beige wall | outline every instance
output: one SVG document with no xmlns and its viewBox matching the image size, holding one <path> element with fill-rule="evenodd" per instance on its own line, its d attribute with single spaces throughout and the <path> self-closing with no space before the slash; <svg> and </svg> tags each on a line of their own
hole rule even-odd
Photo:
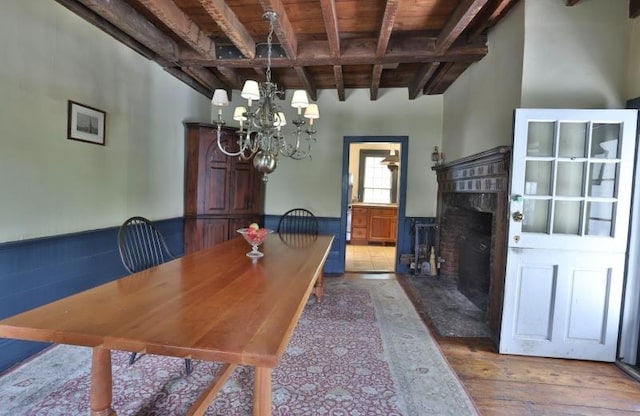
<svg viewBox="0 0 640 416">
<path fill-rule="evenodd" d="M 483 60 L 472 65 L 444 94 L 444 111 L 443 148 L 447 162 L 499 146 L 511 144 L 512 114 L 520 99 L 520 89 L 522 73 L 524 7 L 521 1 L 510 12 L 503 21 L 490 32 L 488 40 L 489 53 Z"/>
<path fill-rule="evenodd" d="M 640 18 L 636 18 L 631 20 L 629 24 L 630 29 L 627 66 L 626 99 L 630 99 L 640 97 Z"/>
<path fill-rule="evenodd" d="M 207 120 L 209 112 L 208 100 L 149 61 L 52 1 L 3 0 L 0 15 L 0 139 L 0 242 L 10 241 L 116 226 L 129 216 L 140 214 L 156 219 L 181 216 L 183 212 L 183 119 Z M 106 147 L 67 139 L 67 100 L 73 100 L 106 111 Z"/>
<path fill-rule="evenodd" d="M 345 102 L 339 102 L 335 91 L 323 90 L 319 92 L 318 101 L 321 116 L 317 123 L 317 141 L 314 145 L 311 160 L 296 161 L 281 157 L 278 168 L 269 177 L 266 194 L 265 209 L 266 214 L 281 214 L 293 207 L 302 207 L 312 210 L 317 216 L 340 217 L 343 146 L 344 136 L 409 136 L 406 216 L 435 216 L 437 187 L 435 175 L 431 170 L 430 155 L 436 145 L 441 146 L 442 128 L 442 96 L 424 96 L 408 101 L 407 89 L 382 89 L 378 100 L 370 102 L 368 89 L 347 90 Z M 230 107 L 224 109 L 223 117 L 230 121 L 234 105 L 245 105 L 236 90 Z M 289 121 L 293 115 L 286 101 L 283 105 Z M 292 91 L 287 91 L 287 100 L 291 99 Z"/>
<path fill-rule="evenodd" d="M 625 84 L 630 22 L 628 18 L 628 0 L 583 1 L 572 7 L 566 7 L 562 1 L 550 0 L 525 0 L 525 38 L 521 108 L 623 108 L 625 104 Z"/>
</svg>

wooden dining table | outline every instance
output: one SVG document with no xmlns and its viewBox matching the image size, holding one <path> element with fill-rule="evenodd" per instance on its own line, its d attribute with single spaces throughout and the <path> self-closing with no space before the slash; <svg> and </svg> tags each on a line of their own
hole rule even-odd
<svg viewBox="0 0 640 416">
<path fill-rule="evenodd" d="M 217 378 L 204 390 L 189 411 L 188 415 L 202 415 L 237 365 L 255 366 L 253 394 L 253 415 L 271 415 L 271 374 L 283 354 L 309 297 L 315 292 L 321 302 L 323 294 L 322 269 L 331 247 L 333 236 L 308 236 L 280 235 L 275 233 L 268 235 L 260 250 L 265 256 L 255 260 L 245 256 L 251 248 L 241 236 L 234 239 L 25 312 L 0 321 L 0 337 L 92 347 L 90 414 L 94 416 L 116 416 L 112 403 L 111 350 L 117 350 L 220 362 L 225 363 Z"/>
</svg>

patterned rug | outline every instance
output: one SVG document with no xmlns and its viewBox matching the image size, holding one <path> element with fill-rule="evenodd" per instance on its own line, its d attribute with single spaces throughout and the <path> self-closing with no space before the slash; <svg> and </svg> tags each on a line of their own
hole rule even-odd
<svg viewBox="0 0 640 416">
<path fill-rule="evenodd" d="M 273 371 L 273 415 L 324 415 L 328 416 L 359 415 L 477 415 L 477 410 L 399 285 L 395 280 L 378 280 L 326 278 L 324 303 L 318 304 L 311 301 L 306 307 L 281 362 Z M 0 415 L 87 415 L 89 407 L 90 369 L 91 352 L 89 348 L 59 345 L 51 348 L 0 377 Z M 184 377 L 184 359 L 144 355 L 132 366 L 128 365 L 128 353 L 113 351 L 113 407 L 120 416 L 183 415 L 221 368 L 219 364 L 202 361 L 193 361 L 193 374 Z M 238 367 L 211 405 L 206 415 L 250 415 L 253 385 L 253 371 L 251 367 Z"/>
</svg>

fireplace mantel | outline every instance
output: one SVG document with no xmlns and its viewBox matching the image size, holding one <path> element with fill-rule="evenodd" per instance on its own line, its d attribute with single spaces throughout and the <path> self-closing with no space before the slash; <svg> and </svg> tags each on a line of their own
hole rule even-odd
<svg viewBox="0 0 640 416">
<path fill-rule="evenodd" d="M 496 341 L 499 336 L 503 297 L 506 260 L 506 244 L 508 221 L 508 204 L 509 172 L 511 160 L 511 147 L 501 146 L 486 151 L 443 164 L 431 168 L 437 173 L 438 189 L 437 214 L 439 225 L 439 255 L 445 261 L 441 264 L 440 271 L 442 277 L 458 278 L 458 252 L 457 247 L 469 226 L 466 222 L 469 217 L 452 218 L 466 210 L 493 214 L 491 232 L 490 282 L 487 316 L 488 323 Z"/>
</svg>

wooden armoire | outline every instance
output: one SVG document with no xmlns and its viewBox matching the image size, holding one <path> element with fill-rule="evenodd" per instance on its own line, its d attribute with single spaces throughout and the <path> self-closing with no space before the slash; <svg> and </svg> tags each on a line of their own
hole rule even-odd
<svg viewBox="0 0 640 416">
<path fill-rule="evenodd" d="M 185 222 L 184 233 L 185 253 L 190 253 L 230 239 L 237 236 L 236 229 L 249 226 L 253 222 L 259 222 L 263 210 L 264 186 L 260 175 L 252 165 L 252 160 L 243 160 L 238 157 L 230 157 L 221 152 L 217 144 L 216 126 L 211 124 L 187 122 L 185 126 L 186 132 L 185 163 L 185 181 L 184 202 Z M 222 127 L 221 142 L 230 150 L 237 148 L 236 128 Z"/>
</svg>

